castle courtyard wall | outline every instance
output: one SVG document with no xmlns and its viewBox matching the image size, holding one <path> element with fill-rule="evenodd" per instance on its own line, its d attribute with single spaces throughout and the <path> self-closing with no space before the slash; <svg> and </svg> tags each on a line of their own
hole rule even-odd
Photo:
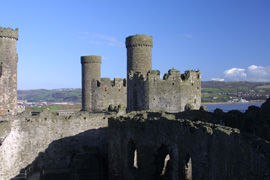
<svg viewBox="0 0 270 180">
<path fill-rule="evenodd" d="M 15 116 L 13 116 L 14 120 L 0 123 L 0 125 L 4 131 L 2 135 L 5 139 L 0 146 L 0 180 L 7 180 L 17 175 L 20 171 L 22 169 L 31 164 L 37 169 L 46 168 L 67 168 L 70 164 L 73 155 L 77 153 L 83 153 L 85 148 L 90 147 L 97 147 L 103 156 L 107 159 L 107 136 L 108 116 L 102 113 L 74 112 L 70 113 L 60 112 L 52 112 L 46 110 L 40 113 L 31 112 L 27 111 L 22 114 Z"/>
<path fill-rule="evenodd" d="M 109 128 L 108 132 L 109 142 L 109 162 L 110 166 L 109 170 L 111 179 L 124 180 L 124 179 L 135 180 L 166 179 L 165 176 L 156 173 L 164 162 L 164 151 L 169 154 L 169 159 L 167 166 L 170 175 L 168 179 L 179 180 L 191 175 L 193 180 L 255 180 L 260 179 L 269 180 L 270 176 L 270 146 L 269 142 L 252 135 L 242 134 L 236 129 L 199 121 L 191 121 L 187 119 L 177 119 L 174 114 L 168 114 L 160 112 L 132 112 L 124 116 L 109 119 Z M 191 163 L 187 168 L 186 161 L 187 154 Z M 163 159 L 159 158 L 163 155 Z"/>
</svg>

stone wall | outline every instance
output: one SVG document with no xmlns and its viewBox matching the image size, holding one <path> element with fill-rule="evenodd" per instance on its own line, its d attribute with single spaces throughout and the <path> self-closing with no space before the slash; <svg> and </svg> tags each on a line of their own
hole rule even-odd
<svg viewBox="0 0 270 180">
<path fill-rule="evenodd" d="M 101 78 L 101 80 L 92 85 L 92 92 L 93 96 L 92 97 L 93 101 L 93 105 L 92 105 L 94 113 L 95 112 L 101 112 L 108 111 L 109 106 L 118 107 L 120 104 L 122 107 L 126 107 L 127 103 L 127 96 L 126 79 L 116 78 L 112 81 L 108 78 Z"/>
<path fill-rule="evenodd" d="M 134 180 L 139 179 L 143 180 L 158 179 L 171 179 L 175 180 L 182 179 L 205 180 L 255 180 L 259 179 L 270 180 L 270 143 L 253 135 L 241 134 L 237 129 L 199 121 L 191 121 L 185 118 L 181 119 L 177 119 L 174 114 L 168 114 L 156 112 L 142 112 L 132 113 L 122 117 L 114 118 L 109 118 L 109 128 L 108 132 L 109 142 L 109 162 L 110 166 L 109 170 L 111 179 L 123 180 L 125 179 Z"/>
<path fill-rule="evenodd" d="M 167 73 L 165 74 L 163 80 L 160 79 L 160 72 L 157 70 L 152 70 L 148 72 L 146 78 L 140 73 L 129 73 L 128 83 L 129 82 L 128 86 L 130 86 L 128 93 L 128 111 L 134 111 L 147 110 L 156 111 L 177 112 L 184 111 L 187 106 L 192 109 L 199 109 L 201 104 L 201 77 L 199 71 L 187 71 L 182 75 L 178 70 L 172 69 Z"/>
<path fill-rule="evenodd" d="M 31 112 L 27 111 L 22 114 L 13 117 L 14 121 L 9 121 L 11 124 L 11 131 L 7 134 L 5 139 L 0 147 L 0 180 L 6 180 L 11 178 L 18 174 L 21 170 L 31 164 L 37 169 L 46 168 L 67 168 L 70 164 L 73 156 L 77 153 L 84 153 L 84 149 L 88 147 L 97 147 L 103 156 L 107 159 L 107 130 L 108 122 L 107 120 L 108 116 L 102 113 L 96 114 L 84 112 L 63 113 L 55 112 L 51 112 L 46 110 L 40 113 L 38 112 Z M 0 123 L 0 126 L 5 125 L 4 129 L 9 129 L 6 123 Z"/>
<path fill-rule="evenodd" d="M 17 101 L 17 66 L 18 56 L 16 50 L 16 45 L 18 38 L 18 29 L 14 30 L 10 28 L 4 28 L 0 27 L 0 116 L 7 115 L 15 115 L 16 113 Z"/>
</svg>

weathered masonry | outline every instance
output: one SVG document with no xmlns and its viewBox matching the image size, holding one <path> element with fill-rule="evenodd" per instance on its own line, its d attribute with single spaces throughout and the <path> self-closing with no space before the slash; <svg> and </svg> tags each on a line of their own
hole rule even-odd
<svg viewBox="0 0 270 180">
<path fill-rule="evenodd" d="M 18 29 L 14 30 L 10 28 L 4 28 L 0 27 L 0 115 L 15 115 L 16 113 L 17 101 L 17 68 L 18 56 L 16 50 L 17 43 L 18 37 Z"/>
</svg>

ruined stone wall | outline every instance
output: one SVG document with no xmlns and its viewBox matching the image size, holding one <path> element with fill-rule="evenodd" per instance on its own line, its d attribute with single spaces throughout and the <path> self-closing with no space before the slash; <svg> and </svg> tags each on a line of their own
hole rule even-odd
<svg viewBox="0 0 270 180">
<path fill-rule="evenodd" d="M 128 92 L 128 111 L 141 110 L 161 111 L 172 112 L 177 112 L 184 111 L 187 106 L 193 109 L 199 109 L 201 104 L 201 79 L 199 71 L 187 71 L 182 75 L 178 70 L 172 69 L 166 74 L 165 73 L 163 80 L 160 79 L 160 72 L 156 70 L 152 70 L 148 72 L 146 78 L 140 73 L 130 74 L 129 79 L 130 92 Z"/>
<path fill-rule="evenodd" d="M 259 179 L 270 180 L 270 146 L 269 142 L 252 135 L 245 134 L 241 134 L 238 129 L 234 129 L 229 127 L 223 127 L 219 125 L 198 121 L 197 122 L 186 119 L 176 119 L 175 115 L 155 112 L 141 112 L 133 113 L 133 112 L 123 117 L 113 118 L 109 118 L 109 128 L 108 132 L 109 142 L 109 162 L 110 166 L 109 170 L 111 179 L 120 180 L 128 179 L 130 180 L 171 179 L 176 180 L 181 179 L 204 180 L 255 180 Z"/>
<path fill-rule="evenodd" d="M 107 132 L 108 120 L 107 122 L 108 115 L 104 115 L 103 113 L 96 114 L 85 112 L 75 112 L 71 113 L 55 112 L 51 112 L 46 110 L 41 113 L 29 112 L 27 111 L 20 115 L 14 116 L 14 120 L 8 122 L 11 123 L 11 130 L 6 123 L 0 123 L 0 126 L 5 126 L 4 130 L 10 129 L 10 132 L 6 136 L 0 147 L 0 180 L 6 180 L 11 178 L 18 174 L 20 170 L 26 167 L 27 165 L 32 164 L 37 168 L 66 168 L 70 165 L 72 157 L 77 153 L 83 153 L 85 148 L 90 147 L 98 147 L 103 156 L 107 157 Z"/>
<path fill-rule="evenodd" d="M 93 106 L 93 111 L 96 112 L 108 111 L 108 109 L 110 105 L 113 107 L 118 107 L 120 104 L 122 107 L 126 107 L 127 103 L 127 94 L 126 79 L 116 78 L 112 81 L 108 78 L 101 78 L 101 80 L 92 85 L 92 95 L 93 93 L 92 99 L 93 103 L 92 108 Z"/>
<path fill-rule="evenodd" d="M 18 29 L 14 30 L 10 28 L 5 29 L 5 28 L 0 27 L 0 116 L 7 115 L 15 115 L 16 113 L 17 101 L 17 66 L 18 56 L 16 50 L 16 45 L 18 38 Z"/>
</svg>

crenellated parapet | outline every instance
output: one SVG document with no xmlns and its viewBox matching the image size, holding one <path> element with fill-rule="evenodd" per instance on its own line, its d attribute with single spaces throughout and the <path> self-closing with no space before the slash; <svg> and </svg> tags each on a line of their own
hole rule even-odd
<svg viewBox="0 0 270 180">
<path fill-rule="evenodd" d="M 164 74 L 163 79 L 161 79 L 159 70 L 150 70 L 145 77 L 141 72 L 135 72 L 131 71 L 128 75 L 128 80 L 138 80 L 145 81 L 149 80 L 160 81 L 179 81 L 183 82 L 188 81 L 192 82 L 201 79 L 201 75 L 200 71 L 187 70 L 182 74 L 177 70 L 173 68 L 168 71 L 169 72 Z"/>
<path fill-rule="evenodd" d="M 186 107 L 192 107 L 192 109 L 198 109 L 201 105 L 201 75 L 199 71 L 193 71 L 189 70 L 182 74 L 178 70 L 174 69 L 170 69 L 164 76 L 162 80 L 160 77 L 160 71 L 156 70 L 150 70 L 145 77 L 141 72 L 130 72 L 128 78 L 128 89 L 129 87 L 128 96 L 128 111 L 149 110 L 160 110 L 170 112 L 175 112 L 184 111 Z"/>
<path fill-rule="evenodd" d="M 119 88 L 126 87 L 126 79 L 124 78 L 125 79 L 119 78 L 114 78 L 111 82 L 111 79 L 109 78 L 101 78 L 101 80 L 99 81 L 97 81 L 97 87 L 106 86 L 106 87 Z"/>
<path fill-rule="evenodd" d="M 0 27 L 0 38 L 12 38 L 18 40 L 18 29 L 17 27 L 14 31 L 12 28 L 6 28 Z"/>
</svg>

